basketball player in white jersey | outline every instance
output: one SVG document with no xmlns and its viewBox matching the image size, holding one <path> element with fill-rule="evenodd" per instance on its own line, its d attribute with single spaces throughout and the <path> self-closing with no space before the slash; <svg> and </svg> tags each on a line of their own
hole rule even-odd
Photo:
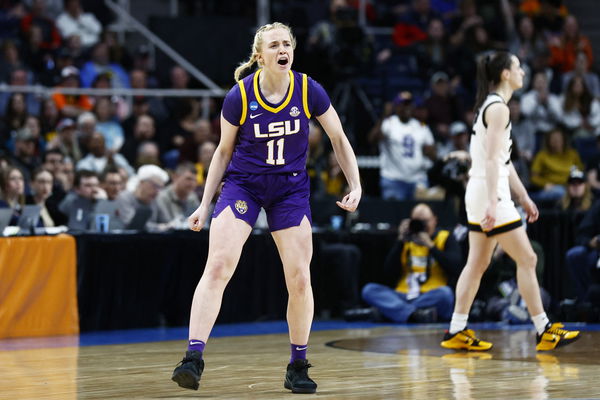
<svg viewBox="0 0 600 400">
<path fill-rule="evenodd" d="M 535 222 L 539 215 L 538 209 L 528 195 L 510 160 L 512 142 L 508 103 L 514 91 L 522 87 L 524 72 L 517 57 L 506 52 L 496 52 L 481 58 L 478 62 L 477 71 L 478 90 L 475 109 L 477 110 L 471 138 L 470 151 L 472 162 L 465 198 L 469 229 L 469 252 L 467 262 L 458 280 L 456 291 L 456 302 L 449 329 L 440 345 L 445 348 L 484 351 L 492 348 L 492 343 L 477 339 L 474 332 L 467 328 L 468 313 L 479 287 L 482 276 L 489 265 L 494 248 L 499 243 L 517 264 L 517 280 L 520 293 L 525 301 L 537 331 L 537 351 L 551 350 L 574 341 L 578 338 L 580 332 L 565 330 L 563 324 L 550 322 L 543 308 L 535 270 L 537 260 L 511 196 L 511 190 L 526 213 L 528 222 Z"/>
</svg>

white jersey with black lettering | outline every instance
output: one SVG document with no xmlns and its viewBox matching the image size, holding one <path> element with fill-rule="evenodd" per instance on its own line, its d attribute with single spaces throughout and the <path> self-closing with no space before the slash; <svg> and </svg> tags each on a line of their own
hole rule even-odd
<svg viewBox="0 0 600 400">
<path fill-rule="evenodd" d="M 495 93 L 491 93 L 487 97 L 477 113 L 474 122 L 470 145 L 470 154 L 472 161 L 471 168 L 469 172 L 469 176 L 474 177 L 486 177 L 485 168 L 487 152 L 486 145 L 487 127 L 487 123 L 484 119 L 485 113 L 489 106 L 496 103 L 506 104 L 502 97 Z M 502 141 L 498 157 L 499 169 L 499 177 L 507 177 L 509 174 L 508 166 L 510 162 L 510 157 L 512 148 L 511 129 L 512 127 L 510 119 L 502 135 Z"/>
<path fill-rule="evenodd" d="M 486 161 L 487 153 L 486 146 L 487 124 L 484 120 L 484 113 L 490 105 L 496 103 L 506 103 L 498 94 L 492 93 L 486 99 L 478 111 L 474 122 L 470 145 L 470 153 L 472 160 L 472 164 L 469 174 L 470 178 L 467 185 L 465 196 L 465 202 L 469 229 L 475 231 L 482 232 L 481 223 L 485 217 L 488 200 L 486 173 Z M 484 232 L 487 236 L 491 236 L 512 230 L 521 226 L 521 217 L 511 198 L 509 179 L 509 169 L 512 144 L 511 135 L 511 125 L 510 120 L 502 134 L 502 140 L 500 152 L 497 161 L 499 165 L 499 175 L 497 183 L 497 195 L 496 222 L 491 230 Z"/>
</svg>

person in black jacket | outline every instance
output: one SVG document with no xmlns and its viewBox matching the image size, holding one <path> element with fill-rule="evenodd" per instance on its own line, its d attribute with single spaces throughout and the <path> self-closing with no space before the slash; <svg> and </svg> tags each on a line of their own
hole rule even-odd
<svg viewBox="0 0 600 400">
<path fill-rule="evenodd" d="M 461 253 L 457 242 L 448 230 L 437 229 L 437 218 L 429 206 L 422 203 L 416 205 L 411 212 L 411 218 L 400 222 L 398 239 L 386 258 L 384 269 L 389 282 L 395 282 L 392 287 L 376 283 L 368 283 L 362 290 L 362 297 L 364 301 L 374 307 L 386 318 L 395 322 L 434 322 L 438 320 L 448 321 L 451 317 L 454 301 L 453 291 L 448 284 L 451 277 L 459 275 L 461 264 Z"/>
<path fill-rule="evenodd" d="M 598 283 L 598 279 L 597 272 L 600 266 L 599 260 L 600 240 L 600 200 L 597 200 L 586 213 L 583 218 L 578 227 L 576 237 L 576 246 L 568 250 L 566 257 L 566 264 L 574 286 L 578 301 L 587 301 L 588 299 L 590 286 L 594 283 Z"/>
</svg>

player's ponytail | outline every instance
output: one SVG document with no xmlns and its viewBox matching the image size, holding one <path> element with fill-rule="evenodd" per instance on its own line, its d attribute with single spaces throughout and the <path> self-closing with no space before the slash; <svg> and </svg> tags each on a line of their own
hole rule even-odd
<svg viewBox="0 0 600 400">
<path fill-rule="evenodd" d="M 234 78 L 236 82 L 240 80 L 239 79 L 243 71 L 247 69 L 252 67 L 252 65 L 256 62 L 256 58 L 257 54 L 253 53 L 248 60 L 244 62 L 239 64 L 239 66 L 235 69 L 234 74 Z"/>
<path fill-rule="evenodd" d="M 499 84 L 501 80 L 502 71 L 506 69 L 510 69 L 512 61 L 512 55 L 505 51 L 500 51 L 493 53 L 484 55 L 480 57 L 477 63 L 477 72 L 476 76 L 477 82 L 477 87 L 476 100 L 474 110 L 477 111 L 481 106 L 485 100 L 491 89 Z"/>
<path fill-rule="evenodd" d="M 239 81 L 241 75 L 243 71 L 247 69 L 252 67 L 255 62 L 258 62 L 258 56 L 260 52 L 262 47 L 263 37 L 263 33 L 270 30 L 279 28 L 287 30 L 289 33 L 292 45 L 295 50 L 296 44 L 296 40 L 289 26 L 279 22 L 274 22 L 274 23 L 261 26 L 257 31 L 255 35 L 252 47 L 252 51 L 250 56 L 248 60 L 242 63 L 235 69 L 234 74 L 234 78 L 236 82 Z"/>
</svg>

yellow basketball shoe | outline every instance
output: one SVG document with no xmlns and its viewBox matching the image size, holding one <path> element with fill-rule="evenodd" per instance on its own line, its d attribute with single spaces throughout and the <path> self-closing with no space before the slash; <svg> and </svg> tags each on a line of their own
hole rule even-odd
<svg viewBox="0 0 600 400">
<path fill-rule="evenodd" d="M 536 350 L 541 351 L 546 351 L 555 349 L 555 348 L 567 345 L 575 341 L 579 338 L 580 331 L 571 331 L 564 329 L 564 325 L 560 323 L 548 323 L 544 332 L 540 335 L 536 335 L 537 341 Z"/>
<path fill-rule="evenodd" d="M 451 334 L 447 331 L 441 344 L 442 347 L 450 349 L 475 351 L 487 351 L 492 347 L 492 343 L 477 339 L 473 330 L 469 329 L 465 329 L 454 334 Z"/>
</svg>

